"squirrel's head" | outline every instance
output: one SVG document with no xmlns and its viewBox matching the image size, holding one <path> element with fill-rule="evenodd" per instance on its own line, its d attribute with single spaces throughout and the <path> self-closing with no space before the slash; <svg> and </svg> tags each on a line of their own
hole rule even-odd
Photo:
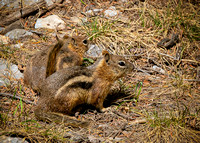
<svg viewBox="0 0 200 143">
<path fill-rule="evenodd" d="M 82 63 L 82 59 L 83 55 L 88 49 L 88 40 L 84 37 L 80 36 L 76 36 L 70 37 L 66 35 L 61 39 L 57 38 L 58 42 L 51 48 L 49 49 L 48 56 L 47 64 L 46 77 L 47 77 L 56 71 L 67 67 L 71 65 L 76 66 L 74 65 L 79 65 Z"/>
<path fill-rule="evenodd" d="M 119 78 L 123 76 L 123 75 L 129 71 L 132 71 L 134 69 L 134 65 L 127 60 L 122 56 L 114 55 L 109 54 L 109 52 L 105 50 L 102 53 L 104 59 L 106 64 L 108 67 L 111 72 L 112 70 L 113 75 L 114 73 L 115 78 Z"/>
<path fill-rule="evenodd" d="M 73 51 L 74 51 L 82 55 L 88 50 L 88 46 L 89 42 L 86 37 L 82 36 L 74 36 L 70 37 L 66 35 L 63 37 L 63 47 L 66 47 Z"/>
</svg>

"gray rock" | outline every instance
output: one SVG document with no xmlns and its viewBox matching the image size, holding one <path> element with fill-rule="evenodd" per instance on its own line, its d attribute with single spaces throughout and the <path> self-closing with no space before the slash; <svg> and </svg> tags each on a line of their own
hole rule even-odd
<svg viewBox="0 0 200 143">
<path fill-rule="evenodd" d="M 31 32 L 29 32 L 23 29 L 15 29 L 11 31 L 10 31 L 4 35 L 6 36 L 13 40 L 13 39 L 17 39 L 27 36 L 31 36 L 34 34 Z"/>
<path fill-rule="evenodd" d="M 23 74 L 18 70 L 18 66 L 14 64 L 10 63 L 9 64 L 6 60 L 0 59 L 0 86 L 10 85 L 8 84 L 10 84 L 10 80 L 8 79 L 18 79 L 23 78 Z"/>
<path fill-rule="evenodd" d="M 21 138 L 17 137 L 13 137 L 1 136 L 0 139 L 0 143 L 29 143 L 27 141 Z"/>
<path fill-rule="evenodd" d="M 88 51 L 86 53 L 88 56 L 93 57 L 99 57 L 100 56 L 102 52 L 102 48 L 97 46 L 98 45 L 90 45 Z"/>
<path fill-rule="evenodd" d="M 60 30 L 65 29 L 65 22 L 60 18 L 56 15 L 49 15 L 51 16 L 47 16 L 46 18 L 41 18 L 37 19 L 35 26 L 36 30 L 38 28 L 42 28 L 55 29 Z"/>
</svg>

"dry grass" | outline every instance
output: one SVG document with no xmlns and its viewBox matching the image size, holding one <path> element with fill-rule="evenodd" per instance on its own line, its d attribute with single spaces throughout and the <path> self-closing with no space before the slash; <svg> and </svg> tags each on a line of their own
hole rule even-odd
<svg viewBox="0 0 200 143">
<path fill-rule="evenodd" d="M 179 1 L 175 0 L 166 1 L 150 0 L 145 2 L 135 2 L 130 1 L 124 4 L 112 3 L 97 1 L 99 8 L 104 8 L 113 4 L 122 13 L 116 18 L 105 18 L 101 16 L 102 13 L 95 17 L 88 17 L 88 22 L 81 27 L 76 27 L 72 31 L 77 30 L 87 34 L 89 38 L 100 46 L 114 54 L 123 55 L 135 64 L 138 69 L 142 69 L 144 73 L 138 72 L 132 73 L 120 83 L 120 88 L 126 91 L 129 90 L 131 96 L 128 100 L 124 99 L 119 102 L 115 102 L 113 109 L 116 111 L 126 115 L 121 117 L 128 118 L 125 123 L 131 123 L 132 118 L 139 116 L 145 119 L 145 123 L 128 126 L 130 130 L 126 132 L 120 131 L 110 140 L 111 135 L 106 135 L 107 129 L 103 130 L 94 128 L 98 125 L 106 124 L 112 114 L 105 117 L 99 113 L 89 113 L 83 116 L 90 119 L 94 125 L 92 129 L 83 129 L 83 135 L 88 134 L 104 138 L 114 142 L 115 137 L 125 136 L 124 141 L 127 142 L 198 142 L 200 138 L 200 88 L 198 74 L 197 70 L 200 63 L 199 56 L 200 52 L 200 22 L 200 9 L 198 1 L 189 2 L 184 0 Z M 0 135 L 11 135 L 24 137 L 31 142 L 60 142 L 73 141 L 67 137 L 78 130 L 62 125 L 48 124 L 36 121 L 33 114 L 33 105 L 27 104 L 19 100 L 1 98 L 3 104 L 1 104 L 2 108 L 0 113 L 1 127 Z M 31 90 L 26 88 L 21 82 L 1 89 L 1 93 L 6 92 L 25 98 L 30 97 L 35 103 L 37 100 Z M 171 37 L 172 33 L 177 33 L 179 36 L 179 42 L 170 49 L 157 47 L 157 43 L 162 39 L 167 37 Z M 0 58 L 12 58 L 14 54 L 9 48 L 2 46 L 4 49 Z M 120 118 L 114 118 L 115 122 L 110 120 L 107 125 L 110 130 L 117 129 L 116 121 L 125 121 Z M 165 75 L 151 69 L 154 64 L 165 70 Z M 78 6 L 85 7 L 90 1 L 78 1 Z M 143 83 L 142 88 L 136 83 Z M 136 100 L 138 106 L 133 106 Z M 177 59 L 177 53 L 181 55 Z M 87 142 L 85 138 L 81 140 Z M 105 121 L 100 120 L 102 117 Z"/>
</svg>

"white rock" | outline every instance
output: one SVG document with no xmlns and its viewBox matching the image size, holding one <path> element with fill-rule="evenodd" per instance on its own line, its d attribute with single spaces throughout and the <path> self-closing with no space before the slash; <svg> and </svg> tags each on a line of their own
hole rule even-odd
<svg viewBox="0 0 200 143">
<path fill-rule="evenodd" d="M 9 38 L 5 36 L 1 35 L 0 36 L 0 44 L 8 44 L 9 42 Z"/>
<path fill-rule="evenodd" d="M 18 39 L 22 37 L 29 36 L 30 34 L 30 36 L 34 34 L 31 32 L 29 32 L 23 29 L 15 29 L 11 31 L 10 31 L 4 35 L 8 37 L 11 39 Z"/>
<path fill-rule="evenodd" d="M 56 29 L 61 30 L 65 28 L 65 22 L 60 18 L 56 15 L 51 15 L 45 18 L 41 18 L 37 19 L 35 26 L 36 30 L 38 28 L 43 28 L 54 29 L 58 28 Z"/>
<path fill-rule="evenodd" d="M 119 13 L 118 9 L 117 11 L 116 8 L 113 6 L 112 6 L 107 9 L 109 10 L 105 10 L 104 13 L 106 17 L 113 17 L 118 15 Z"/>
<path fill-rule="evenodd" d="M 151 68 L 153 68 L 153 70 L 163 74 L 165 74 L 165 71 L 161 68 L 155 65 Z"/>
<path fill-rule="evenodd" d="M 14 64 L 10 63 L 9 64 L 6 60 L 0 59 L 0 86 L 2 86 L 10 84 L 10 83 L 9 79 L 11 78 L 18 79 L 23 78 L 23 74 L 18 70 L 18 66 Z"/>
</svg>

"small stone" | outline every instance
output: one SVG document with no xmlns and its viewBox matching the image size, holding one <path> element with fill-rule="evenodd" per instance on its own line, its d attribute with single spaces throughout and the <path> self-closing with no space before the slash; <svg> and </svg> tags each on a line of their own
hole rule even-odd
<svg viewBox="0 0 200 143">
<path fill-rule="evenodd" d="M 102 52 L 102 48 L 101 48 L 96 45 L 90 45 L 88 51 L 85 53 L 89 56 L 94 57 L 99 57 L 100 56 Z"/>
<path fill-rule="evenodd" d="M 108 17 L 112 17 L 117 16 L 120 12 L 117 10 L 116 9 L 114 6 L 110 6 L 112 7 L 109 7 L 109 9 L 104 11 L 105 16 Z"/>
<path fill-rule="evenodd" d="M 15 44 L 14 47 L 15 48 L 21 48 L 23 45 L 23 43 L 17 43 L 19 44 Z"/>
<path fill-rule="evenodd" d="M 96 15 L 104 9 L 92 9 L 94 10 L 89 10 L 85 13 L 87 14 L 93 16 L 91 15 L 95 16 Z"/>
<path fill-rule="evenodd" d="M 55 4 L 51 1 L 53 0 L 45 0 L 48 6 L 52 6 L 50 5 Z"/>
<path fill-rule="evenodd" d="M 153 70 L 163 74 L 165 74 L 165 71 L 161 68 L 155 65 L 151 68 L 153 68 Z"/>
</svg>

